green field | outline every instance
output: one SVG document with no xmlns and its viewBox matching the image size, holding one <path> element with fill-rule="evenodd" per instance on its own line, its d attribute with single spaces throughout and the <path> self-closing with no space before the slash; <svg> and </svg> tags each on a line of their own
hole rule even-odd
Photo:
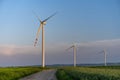
<svg viewBox="0 0 120 80">
<path fill-rule="evenodd" d="M 56 75 L 58 79 L 59 80 L 120 80 L 120 66 L 106 66 L 108 67 L 102 66 L 94 66 L 89 67 L 57 67 L 58 71 L 57 69 Z M 0 80 L 17 80 L 25 76 L 38 72 L 43 70 L 43 68 L 37 67 L 8 67 L 6 68 L 0 68 Z M 53 68 L 57 68 L 55 67 L 50 67 Z M 46 67 L 45 69 L 47 69 Z"/>
<path fill-rule="evenodd" d="M 36 72 L 38 72 L 42 70 L 42 68 L 34 67 L 8 67 L 6 68 L 0 68 L 0 80 L 17 80 L 22 77 L 32 74 Z"/>
<path fill-rule="evenodd" d="M 57 72 L 56 71 L 56 75 L 58 79 L 59 80 L 120 80 L 120 66 L 111 66 L 105 67 L 101 66 L 97 67 L 98 66 L 94 67 L 74 67 L 76 68 L 72 67 L 65 67 L 59 68 Z"/>
</svg>

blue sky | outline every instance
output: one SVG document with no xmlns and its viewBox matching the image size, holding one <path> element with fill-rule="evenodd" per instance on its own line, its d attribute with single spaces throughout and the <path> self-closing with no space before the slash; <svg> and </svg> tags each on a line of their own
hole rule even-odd
<svg viewBox="0 0 120 80">
<path fill-rule="evenodd" d="M 58 0 L 18 0 L 20 1 L 14 0 L 0 0 L 0 45 L 10 47 L 9 51 L 10 49 L 11 51 L 11 46 L 15 48 L 15 49 L 19 46 L 23 47 L 26 46 L 33 46 L 37 30 L 39 26 L 39 22 L 35 16 L 32 12 L 34 11 L 39 16 L 41 20 L 43 20 L 52 14 L 57 11 L 59 13 L 49 20 L 48 21 L 45 27 L 45 33 L 46 45 L 47 47 L 53 44 L 57 45 L 62 44 L 71 44 L 74 42 L 82 43 L 83 42 L 90 42 L 108 40 L 119 40 L 120 38 L 120 32 L 119 34 L 120 28 L 120 1 L 118 0 Z M 36 54 L 40 52 L 38 48 L 40 48 L 41 42 L 41 34 L 40 36 L 39 43 L 37 48 L 36 50 Z M 51 49 L 53 50 L 51 51 L 55 50 L 57 49 Z M 55 51 L 57 52 L 55 53 L 61 53 L 59 52 Z M 3 52 L 1 54 L 5 52 L 3 50 Z M 27 52 L 23 52 L 21 53 L 25 53 Z M 29 63 L 32 64 L 33 62 Z M 39 62 L 35 63 L 38 64 Z M 32 50 L 31 53 L 32 55 Z M 32 57 L 31 60 L 32 62 Z M 59 62 L 54 62 L 57 63 Z"/>
</svg>

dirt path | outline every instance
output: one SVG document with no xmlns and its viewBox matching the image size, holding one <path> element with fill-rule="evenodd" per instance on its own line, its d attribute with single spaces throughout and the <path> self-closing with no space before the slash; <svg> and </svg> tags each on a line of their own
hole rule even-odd
<svg viewBox="0 0 120 80">
<path fill-rule="evenodd" d="M 19 80 L 57 80 L 55 75 L 56 71 L 57 70 L 52 69 L 50 70 L 44 70 L 42 71 L 31 75 L 21 79 Z"/>
</svg>

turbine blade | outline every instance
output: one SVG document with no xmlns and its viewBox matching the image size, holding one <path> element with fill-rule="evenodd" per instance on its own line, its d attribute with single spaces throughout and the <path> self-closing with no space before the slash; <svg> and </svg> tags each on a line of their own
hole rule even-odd
<svg viewBox="0 0 120 80">
<path fill-rule="evenodd" d="M 39 27 L 37 32 L 35 41 L 34 46 L 36 46 L 36 44 L 37 44 L 40 33 L 40 29 L 42 28 L 42 24 L 40 24 L 40 27 Z"/>
<path fill-rule="evenodd" d="M 68 48 L 67 47 L 66 51 L 72 48 L 73 47 L 75 46 L 72 46 Z"/>
<path fill-rule="evenodd" d="M 45 22 L 46 21 L 57 14 L 57 12 L 56 12 L 44 20 L 42 21 Z"/>
<path fill-rule="evenodd" d="M 42 22 L 38 16 L 37 16 L 35 12 L 33 12 L 33 13 L 39 21 L 41 23 Z"/>
</svg>

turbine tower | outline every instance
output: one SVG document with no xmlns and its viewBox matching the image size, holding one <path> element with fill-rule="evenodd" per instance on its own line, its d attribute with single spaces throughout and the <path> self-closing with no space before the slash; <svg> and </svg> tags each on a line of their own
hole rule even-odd
<svg viewBox="0 0 120 80">
<path fill-rule="evenodd" d="M 72 48 L 73 48 L 73 54 L 74 56 L 73 55 L 74 63 L 74 67 L 76 67 L 76 56 L 77 48 L 76 50 L 76 46 L 75 42 L 72 46 L 67 49 L 68 50 Z"/>
<path fill-rule="evenodd" d="M 102 52 L 101 50 L 101 53 L 104 53 L 104 66 L 107 66 L 107 56 L 105 48 Z"/>
<path fill-rule="evenodd" d="M 42 22 L 40 19 L 36 14 L 36 16 L 38 19 L 40 23 L 40 27 L 38 28 L 38 32 L 37 32 L 35 41 L 34 46 L 36 46 L 38 41 L 40 30 L 42 27 L 42 66 L 44 69 L 45 65 L 45 38 L 44 29 L 44 25 L 46 25 L 46 21 L 48 20 L 55 15 L 57 14 L 55 13 L 53 14 L 44 20 Z"/>
<path fill-rule="evenodd" d="M 104 65 L 107 66 L 106 60 L 107 58 L 106 54 L 106 50 L 105 49 L 103 50 L 104 54 Z"/>
</svg>

